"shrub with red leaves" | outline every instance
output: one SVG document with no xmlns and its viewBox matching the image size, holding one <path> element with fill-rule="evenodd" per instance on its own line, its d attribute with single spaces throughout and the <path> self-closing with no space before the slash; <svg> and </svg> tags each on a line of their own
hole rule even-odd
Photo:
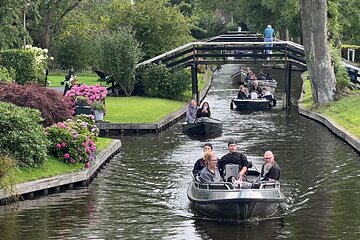
<svg viewBox="0 0 360 240">
<path fill-rule="evenodd" d="M 63 96 L 61 93 L 55 90 L 43 87 L 37 84 L 33 84 L 21 85 L 13 83 L 9 83 L 0 81 L 0 101 L 5 102 L 9 102 L 15 104 L 19 106 L 23 106 L 37 109 L 41 112 L 44 119 L 43 124 L 44 127 L 50 126 L 55 123 L 64 121 L 72 118 L 71 112 L 66 104 L 61 100 Z"/>
</svg>

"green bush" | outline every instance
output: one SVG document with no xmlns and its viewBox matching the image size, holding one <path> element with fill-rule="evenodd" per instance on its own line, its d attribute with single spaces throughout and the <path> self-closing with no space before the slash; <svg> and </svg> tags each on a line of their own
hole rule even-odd
<svg viewBox="0 0 360 240">
<path fill-rule="evenodd" d="M 45 78 L 45 72 L 47 68 L 48 60 L 53 59 L 47 55 L 47 49 L 41 49 L 30 45 L 26 45 L 25 48 L 20 50 L 16 49 L 6 50 L 0 51 L 0 65 L 8 69 L 8 71 L 13 71 L 10 69 L 15 69 L 15 79 L 16 83 L 23 84 L 30 82 L 44 84 Z"/>
<path fill-rule="evenodd" d="M 332 60 L 334 65 L 334 69 L 337 86 L 340 91 L 344 90 L 349 84 L 350 82 L 350 78 L 347 72 L 345 67 L 341 62 L 340 49 L 332 47 L 331 47 L 330 51 Z"/>
<path fill-rule="evenodd" d="M 12 154 L 16 161 L 17 166 L 22 167 L 35 167 L 44 163 L 47 159 L 47 148 L 49 144 L 43 128 L 40 124 L 42 120 L 39 110 L 35 109 L 19 107 L 13 104 L 9 103 L 0 102 L 0 148 Z"/>
<path fill-rule="evenodd" d="M 14 69 L 10 67 L 9 69 L 6 68 L 0 65 L 0 81 L 2 81 L 13 82 L 15 79 L 16 74 Z"/>
<path fill-rule="evenodd" d="M 121 29 L 117 31 L 110 34 L 106 34 L 101 37 L 98 44 L 99 52 L 99 60 L 101 69 L 109 75 L 111 75 L 111 77 L 123 90 L 126 96 L 130 96 L 134 90 L 135 84 L 135 68 L 142 56 L 141 48 L 139 42 L 135 38 L 131 30 L 127 29 Z"/>
<path fill-rule="evenodd" d="M 8 154 L 3 152 L 0 152 L 0 189 L 2 189 L 6 191 L 10 190 L 10 192 L 12 192 L 15 180 L 15 159 Z"/>
<path fill-rule="evenodd" d="M 142 71 L 141 78 L 143 82 L 144 92 L 146 96 L 181 100 L 185 91 L 189 88 L 190 82 L 191 77 L 189 71 L 183 70 L 178 71 L 173 73 L 164 65 L 152 64 Z"/>
</svg>

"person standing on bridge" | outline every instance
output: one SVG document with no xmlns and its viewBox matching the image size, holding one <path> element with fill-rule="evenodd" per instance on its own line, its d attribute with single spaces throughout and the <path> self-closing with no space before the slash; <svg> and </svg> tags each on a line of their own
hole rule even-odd
<svg viewBox="0 0 360 240">
<path fill-rule="evenodd" d="M 267 27 L 264 31 L 264 41 L 268 43 L 265 44 L 265 47 L 273 47 L 273 46 L 272 42 L 275 40 L 275 34 L 274 30 L 273 30 L 271 25 L 267 25 Z M 272 54 L 272 50 L 268 49 L 264 52 L 267 54 Z M 267 57 L 267 60 L 271 59 L 269 58 L 271 57 Z"/>
</svg>

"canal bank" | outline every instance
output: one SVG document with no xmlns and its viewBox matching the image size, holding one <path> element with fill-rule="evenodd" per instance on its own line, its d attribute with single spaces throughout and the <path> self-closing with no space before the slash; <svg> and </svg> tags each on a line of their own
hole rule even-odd
<svg viewBox="0 0 360 240">
<path fill-rule="evenodd" d="M 312 111 L 308 110 L 304 105 L 303 102 L 304 96 L 307 90 L 306 88 L 305 79 L 303 75 L 302 76 L 303 82 L 301 94 L 300 98 L 298 102 L 298 110 L 300 114 L 316 121 L 322 124 L 327 127 L 330 131 L 343 140 L 353 147 L 358 152 L 360 152 L 360 140 L 356 135 L 351 132 L 347 130 L 332 119 L 322 114 Z"/>
<path fill-rule="evenodd" d="M 92 164 L 90 168 L 86 168 L 80 171 L 65 174 L 57 175 L 52 177 L 44 178 L 33 181 L 23 183 L 15 185 L 12 189 L 0 189 L 0 201 L 1 205 L 6 204 L 14 200 L 21 199 L 31 199 L 35 196 L 47 195 L 51 193 L 57 193 L 62 190 L 71 189 L 78 186 L 87 186 L 97 174 L 106 164 L 113 157 L 119 152 L 121 145 L 121 140 L 113 140 L 105 149 L 98 153 L 95 160 Z"/>
<path fill-rule="evenodd" d="M 183 105 L 183 107 L 176 111 L 168 115 L 163 118 L 158 122 L 154 123 L 119 123 L 101 122 L 97 122 L 96 124 L 100 131 L 100 136 L 118 136 L 122 135 L 126 133 L 158 133 L 170 127 L 175 123 L 179 121 L 185 116 L 188 106 L 189 102 Z M 208 80 L 208 72 L 206 72 L 204 78 L 207 79 L 205 85 L 199 93 L 200 103 L 204 99 L 212 84 L 213 74 L 211 76 Z M 210 71 L 216 72 L 216 69 Z"/>
</svg>

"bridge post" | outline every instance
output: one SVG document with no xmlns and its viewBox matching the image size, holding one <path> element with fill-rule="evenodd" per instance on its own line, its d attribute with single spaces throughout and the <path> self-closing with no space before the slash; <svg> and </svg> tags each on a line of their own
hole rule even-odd
<svg viewBox="0 0 360 240">
<path fill-rule="evenodd" d="M 197 64 L 195 63 L 194 62 L 191 66 L 192 83 L 192 98 L 196 100 L 198 105 L 199 105 L 199 96 L 198 87 L 197 70 Z"/>
<path fill-rule="evenodd" d="M 291 80 L 292 68 L 292 64 L 288 62 L 286 65 L 286 71 L 285 88 L 286 98 L 285 102 L 286 104 L 286 108 L 290 108 L 291 104 Z"/>
</svg>

